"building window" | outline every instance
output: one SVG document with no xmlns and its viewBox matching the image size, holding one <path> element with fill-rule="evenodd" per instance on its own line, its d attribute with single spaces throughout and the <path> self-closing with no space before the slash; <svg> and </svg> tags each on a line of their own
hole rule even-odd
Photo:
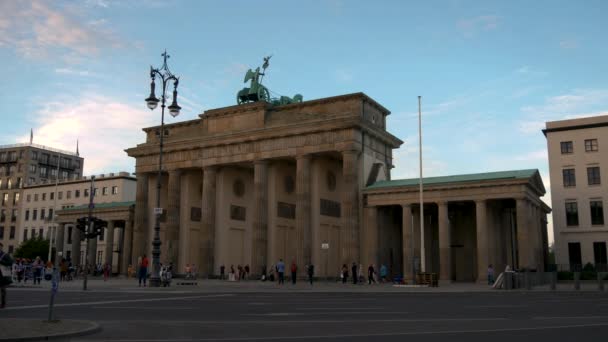
<svg viewBox="0 0 608 342">
<path fill-rule="evenodd" d="M 35 175 L 36 171 L 37 167 L 36 169 L 36 165 L 30 165 L 30 173 Z"/>
<path fill-rule="evenodd" d="M 561 153 L 564 154 L 569 154 L 573 153 L 573 142 L 571 141 L 565 141 L 560 143 L 561 147 Z"/>
<path fill-rule="evenodd" d="M 50 221 L 51 220 L 53 219 L 53 209 L 51 208 L 49 208 L 49 213 L 48 217 Z"/>
<path fill-rule="evenodd" d="M 15 226 L 11 226 L 10 229 L 9 235 L 9 239 L 15 239 L 16 228 Z"/>
<path fill-rule="evenodd" d="M 42 201 L 45 201 L 46 199 L 46 193 L 42 193 Z"/>
<path fill-rule="evenodd" d="M 585 145 L 585 151 L 587 152 L 598 151 L 598 140 L 596 139 L 587 139 L 584 141 Z"/>
<path fill-rule="evenodd" d="M 38 158 L 38 152 L 36 151 L 32 151 L 31 156 L 33 157 L 30 159 L 34 160 L 37 160 Z"/>
<path fill-rule="evenodd" d="M 41 166 L 39 167 L 40 177 L 45 178 L 47 177 L 47 168 L 45 166 Z"/>
<path fill-rule="evenodd" d="M 11 222 L 16 222 L 18 217 L 18 209 L 12 209 Z"/>
<path fill-rule="evenodd" d="M 32 219 L 33 221 L 37 220 L 37 209 L 34 209 L 32 213 Z"/>
<path fill-rule="evenodd" d="M 71 191 L 68 190 L 66 193 L 66 197 L 67 199 L 71 199 Z"/>
<path fill-rule="evenodd" d="M 44 230 L 45 229 L 41 228 L 39 230 L 39 238 L 43 238 L 44 236 Z"/>
<path fill-rule="evenodd" d="M 16 192 L 18 193 L 14 193 L 13 200 L 13 205 L 18 205 L 20 196 L 20 193 Z"/>
<path fill-rule="evenodd" d="M 113 186 L 112 189 L 112 194 L 114 195 L 118 194 L 118 186 Z"/>
<path fill-rule="evenodd" d="M 1 209 L 0 212 L 0 222 L 5 222 L 6 218 L 6 211 L 5 209 Z"/>
<path fill-rule="evenodd" d="M 12 180 L 9 178 L 7 181 L 7 187 L 8 189 L 12 189 Z"/>
<path fill-rule="evenodd" d="M 591 215 L 591 219 L 592 225 L 604 225 L 603 205 L 602 201 L 591 201 L 590 204 Z"/>
<path fill-rule="evenodd" d="M 30 177 L 28 181 L 28 184 L 34 184 L 35 182 L 35 178 L 31 177 Z"/>
<path fill-rule="evenodd" d="M 79 198 L 80 196 L 80 190 L 75 190 L 75 198 Z"/>
<path fill-rule="evenodd" d="M 602 269 L 605 273 L 606 269 L 606 264 L 608 264 L 606 242 L 595 242 L 593 243 L 594 255 L 594 261 L 596 265 L 596 269 Z"/>
<path fill-rule="evenodd" d="M 578 221 L 578 213 L 577 202 L 566 202 L 565 206 L 566 208 L 566 220 L 567 226 L 578 226 L 579 222 Z"/>
<path fill-rule="evenodd" d="M 28 230 L 26 229 L 24 229 L 23 234 L 23 241 L 26 241 L 28 236 Z"/>
<path fill-rule="evenodd" d="M 88 197 L 89 195 L 89 189 L 84 189 L 84 197 Z"/>
<path fill-rule="evenodd" d="M 55 194 L 56 193 L 52 192 L 50 194 L 50 200 L 54 200 Z"/>
<path fill-rule="evenodd" d="M 67 180 L 69 176 L 67 171 L 61 171 L 61 178 Z"/>
<path fill-rule="evenodd" d="M 26 197 L 26 201 L 29 202 L 31 202 L 31 194 L 28 194 Z"/>
<path fill-rule="evenodd" d="M 8 193 L 4 193 L 2 199 L 2 206 L 5 206 L 8 202 L 9 195 Z"/>
<path fill-rule="evenodd" d="M 51 178 L 57 178 L 57 169 L 55 168 L 51 168 L 50 170 L 50 174 Z"/>
<path fill-rule="evenodd" d="M 40 219 L 43 220 L 45 219 L 46 210 L 45 209 L 41 209 L 40 215 Z"/>
<path fill-rule="evenodd" d="M 103 187 L 102 190 L 102 195 L 108 195 L 108 189 L 107 187 Z"/>
<path fill-rule="evenodd" d="M 98 188 L 94 188 L 93 192 L 93 196 L 97 196 L 98 194 Z"/>
<path fill-rule="evenodd" d="M 17 188 L 21 189 L 23 185 L 22 179 L 23 178 L 19 177 L 17 179 Z"/>
<path fill-rule="evenodd" d="M 34 201 L 38 201 L 39 197 L 38 194 L 34 194 Z"/>
<path fill-rule="evenodd" d="M 29 221 L 29 209 L 25 211 L 25 221 Z"/>
<path fill-rule="evenodd" d="M 596 185 L 601 184 L 600 173 L 600 168 L 598 167 L 588 167 L 587 169 L 588 181 L 588 185 Z"/>
<path fill-rule="evenodd" d="M 582 264 L 581 247 L 579 242 L 569 242 L 568 245 L 569 259 L 570 267 L 571 271 L 580 271 L 581 269 Z"/>
<path fill-rule="evenodd" d="M 60 201 L 63 197 L 63 192 L 59 191 L 61 192 L 58 192 L 58 198 Z"/>
</svg>

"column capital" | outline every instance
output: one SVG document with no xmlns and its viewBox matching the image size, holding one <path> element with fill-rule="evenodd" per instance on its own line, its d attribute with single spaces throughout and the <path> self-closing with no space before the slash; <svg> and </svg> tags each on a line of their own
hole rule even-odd
<svg viewBox="0 0 608 342">
<path fill-rule="evenodd" d="M 343 154 L 341 155 L 357 155 L 361 153 L 361 151 L 359 150 L 351 149 L 347 149 L 349 150 L 345 150 L 339 151 Z"/>
<path fill-rule="evenodd" d="M 182 170 L 179 168 L 175 168 L 177 169 L 170 169 L 166 171 L 168 174 L 173 175 L 177 175 L 181 174 Z"/>
<path fill-rule="evenodd" d="M 439 206 L 441 206 L 448 205 L 449 201 L 445 200 L 438 200 L 434 202 Z"/>
<path fill-rule="evenodd" d="M 477 204 L 483 204 L 487 203 L 488 200 L 485 198 L 478 198 L 473 201 Z"/>
<path fill-rule="evenodd" d="M 296 161 L 297 160 L 308 159 L 308 160 L 312 159 L 312 155 L 310 154 L 299 154 L 295 156 Z"/>
<path fill-rule="evenodd" d="M 266 159 L 256 159 L 258 160 L 254 160 L 253 163 L 255 165 L 268 165 L 269 163 L 270 162 Z"/>
<path fill-rule="evenodd" d="M 401 204 L 402 208 L 410 208 L 411 210 L 412 204 L 412 203 L 403 203 Z"/>
<path fill-rule="evenodd" d="M 207 166 L 203 166 L 202 168 L 204 172 L 210 171 L 212 172 L 217 171 L 218 167 L 217 165 L 209 165 Z"/>
</svg>

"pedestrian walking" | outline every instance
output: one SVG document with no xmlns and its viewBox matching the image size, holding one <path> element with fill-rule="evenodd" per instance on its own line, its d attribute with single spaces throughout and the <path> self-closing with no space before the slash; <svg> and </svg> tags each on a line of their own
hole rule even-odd
<svg viewBox="0 0 608 342">
<path fill-rule="evenodd" d="M 282 259 L 280 259 L 276 266 L 278 275 L 278 281 L 279 285 L 282 284 L 284 284 L 284 279 L 285 265 Z"/>
<path fill-rule="evenodd" d="M 373 281 L 374 285 L 376 282 L 374 278 L 375 272 L 375 270 L 373 264 L 370 264 L 369 268 L 368 266 L 368 284 L 371 285 Z"/>
<path fill-rule="evenodd" d="M 109 279 L 111 270 L 111 266 L 107 263 L 106 263 L 103 268 L 103 273 L 104 281 L 107 281 Z"/>
<path fill-rule="evenodd" d="M 42 276 L 42 272 L 44 267 L 44 263 L 38 255 L 35 260 L 33 264 L 34 274 L 34 285 L 39 284 L 40 286 Z"/>
<path fill-rule="evenodd" d="M 388 271 L 386 265 L 382 264 L 380 268 L 380 274 L 381 282 L 387 282 Z"/>
<path fill-rule="evenodd" d="M 354 262 L 353 261 L 351 269 L 352 273 L 353 280 L 353 284 L 357 284 L 358 280 L 357 264 Z"/>
<path fill-rule="evenodd" d="M 143 286 L 146 287 L 148 268 L 149 263 L 148 258 L 144 255 L 142 255 L 141 262 L 139 265 L 139 272 L 138 276 L 139 280 L 139 286 L 141 286 L 143 281 Z"/>
<path fill-rule="evenodd" d="M 492 264 L 491 263 L 488 267 L 487 272 L 488 285 L 493 285 L 494 283 L 494 269 Z"/>
<path fill-rule="evenodd" d="M 297 272 L 297 266 L 294 259 L 291 265 L 291 276 L 292 284 L 294 285 L 296 284 Z"/>
<path fill-rule="evenodd" d="M 308 265 L 307 270 L 310 285 L 313 285 L 314 270 L 314 266 L 315 265 L 312 264 Z"/>
<path fill-rule="evenodd" d="M 248 264 L 246 264 L 244 268 L 244 280 L 247 280 L 249 276 L 250 272 L 250 268 Z"/>
<path fill-rule="evenodd" d="M 349 275 L 348 272 L 348 268 L 346 264 L 343 264 L 341 272 L 341 277 L 343 285 L 344 284 L 346 284 Z"/>
<path fill-rule="evenodd" d="M 1 299 L 0 304 L 0 309 L 5 308 L 6 304 L 6 299 L 7 293 L 6 288 L 12 283 L 12 279 L 11 272 L 12 274 L 13 259 L 8 254 L 3 251 L 3 245 L 0 241 L 0 295 Z"/>
</svg>

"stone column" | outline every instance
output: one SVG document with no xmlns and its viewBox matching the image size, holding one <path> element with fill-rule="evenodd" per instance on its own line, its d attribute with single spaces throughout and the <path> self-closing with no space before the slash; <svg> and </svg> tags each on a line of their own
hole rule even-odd
<svg viewBox="0 0 608 342">
<path fill-rule="evenodd" d="M 168 186 L 167 217 L 166 227 L 167 245 L 167 253 L 165 261 L 169 263 L 171 262 L 175 265 L 177 265 L 179 242 L 180 210 L 181 170 L 170 170 L 168 173 Z"/>
<path fill-rule="evenodd" d="M 304 265 L 311 263 L 312 245 L 311 212 L 311 176 L 310 172 L 312 159 L 310 155 L 301 155 L 296 157 L 296 234 L 298 250 L 296 254 L 299 267 L 303 269 Z"/>
<path fill-rule="evenodd" d="M 450 282 L 452 278 L 451 277 L 451 235 L 449 223 L 448 208 L 448 202 L 438 202 L 438 219 L 439 241 L 439 279 L 444 282 Z"/>
<path fill-rule="evenodd" d="M 112 266 L 113 257 L 114 243 L 114 221 L 110 220 L 109 220 L 106 228 L 106 232 L 105 251 L 104 250 L 105 258 L 105 262 L 103 263 L 106 263 Z"/>
<path fill-rule="evenodd" d="M 476 208 L 476 225 L 477 247 L 477 281 L 481 283 L 487 281 L 487 268 L 489 264 L 489 252 L 487 218 L 487 200 L 475 200 Z"/>
<path fill-rule="evenodd" d="M 253 275 L 262 275 L 262 267 L 270 267 L 267 263 L 268 225 L 268 161 L 259 160 L 254 162 L 254 190 L 253 215 L 252 219 L 253 223 L 252 231 L 253 239 L 252 244 L 251 271 Z"/>
<path fill-rule="evenodd" d="M 97 251 L 98 237 L 97 237 L 86 240 L 88 241 L 87 251 L 88 257 L 87 255 L 88 261 L 88 265 L 93 266 L 97 264 L 96 255 L 97 257 Z"/>
<path fill-rule="evenodd" d="M 201 235 L 202 241 L 201 256 L 203 264 L 201 264 L 199 269 L 201 273 L 207 275 L 214 274 L 215 256 L 215 232 L 216 224 L 215 220 L 216 208 L 215 204 L 216 198 L 216 188 L 217 168 L 212 166 L 204 168 L 203 173 L 202 208 L 202 228 Z"/>
<path fill-rule="evenodd" d="M 71 247 L 72 263 L 74 267 L 76 267 L 80 265 L 81 251 L 81 232 L 75 225 L 72 230 L 72 243 Z"/>
<path fill-rule="evenodd" d="M 136 198 L 134 218 L 132 259 L 130 261 L 134 264 L 138 257 L 140 257 L 145 254 L 148 249 L 147 247 L 148 243 L 151 243 L 153 237 L 149 236 L 148 213 L 148 174 L 144 173 L 137 173 Z M 149 259 L 152 256 L 148 255 Z"/>
<path fill-rule="evenodd" d="M 531 258 L 529 244 L 529 232 L 528 219 L 528 206 L 526 198 L 516 198 L 516 216 L 517 242 L 518 268 L 528 268 L 532 266 L 531 262 Z"/>
<path fill-rule="evenodd" d="M 343 183 L 341 217 L 342 227 L 341 227 L 344 237 L 341 242 L 343 244 L 342 249 L 342 263 L 346 263 L 349 265 L 353 262 L 359 263 L 359 227 L 358 184 L 358 156 L 359 152 L 354 150 L 342 151 L 343 163 L 343 171 L 342 169 Z"/>
<path fill-rule="evenodd" d="M 368 264 L 373 264 L 375 269 L 379 272 L 378 253 L 378 207 L 374 206 L 369 207 L 365 208 L 366 216 L 365 232 L 364 234 L 365 236 L 363 240 L 365 245 L 362 245 L 362 247 L 365 251 L 364 269 L 370 265 Z"/>
<path fill-rule="evenodd" d="M 405 279 L 412 279 L 413 274 L 414 244 L 414 240 L 412 218 L 411 204 L 402 204 L 402 243 L 403 265 L 403 275 Z"/>
<path fill-rule="evenodd" d="M 57 229 L 55 239 L 55 265 L 58 265 L 62 258 L 66 258 L 63 252 L 64 251 L 65 231 L 65 223 L 59 223 L 57 227 Z"/>
<path fill-rule="evenodd" d="M 130 216 L 124 223 L 123 238 L 121 251 L 120 270 L 123 275 L 128 275 L 128 266 L 131 265 L 135 268 L 138 266 L 135 265 L 137 257 L 136 255 L 134 259 L 132 253 L 133 233 L 133 229 L 132 224 Z"/>
</svg>

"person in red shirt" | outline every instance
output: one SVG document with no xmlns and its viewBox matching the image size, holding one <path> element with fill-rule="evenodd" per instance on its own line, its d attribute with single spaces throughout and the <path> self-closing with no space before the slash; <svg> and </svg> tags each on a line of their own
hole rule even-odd
<svg viewBox="0 0 608 342">
<path fill-rule="evenodd" d="M 146 283 L 148 271 L 148 267 L 149 263 L 148 258 L 144 255 L 143 254 L 139 268 L 139 276 L 138 274 L 139 282 L 139 286 L 141 286 L 143 279 L 143 286 L 146 287 Z"/>
</svg>

